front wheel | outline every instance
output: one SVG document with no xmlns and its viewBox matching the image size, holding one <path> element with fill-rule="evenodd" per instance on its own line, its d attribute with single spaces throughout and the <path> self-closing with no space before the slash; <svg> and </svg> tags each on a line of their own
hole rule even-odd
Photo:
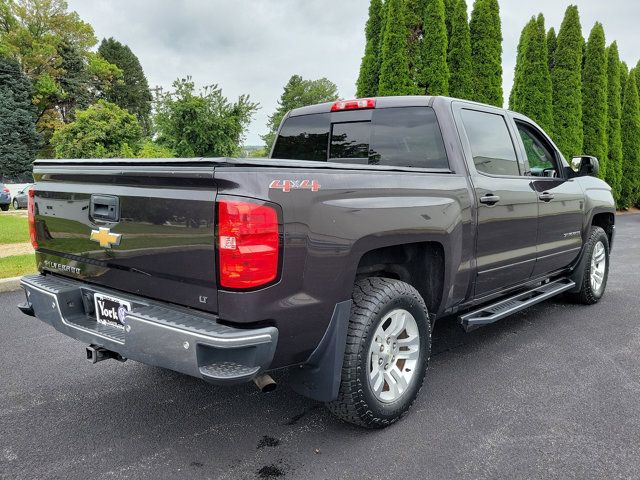
<svg viewBox="0 0 640 480">
<path fill-rule="evenodd" d="M 603 295 L 606 287 L 609 269 L 609 243 L 607 235 L 602 228 L 595 226 L 591 230 L 589 238 L 586 243 L 584 253 L 587 257 L 582 274 L 582 283 L 580 291 L 571 296 L 577 302 L 589 305 L 597 303 Z"/>
<path fill-rule="evenodd" d="M 342 420 L 369 428 L 382 428 L 394 423 L 407 412 L 415 400 L 422 385 L 430 356 L 431 342 L 431 330 L 427 309 L 421 295 L 410 285 L 398 280 L 383 278 L 366 278 L 355 283 L 352 297 L 353 302 L 338 398 L 327 404 L 330 411 Z"/>
<path fill-rule="evenodd" d="M 19 209 L 19 205 L 17 199 L 14 199 L 13 202 L 13 206 L 15 210 L 18 210 Z"/>
</svg>

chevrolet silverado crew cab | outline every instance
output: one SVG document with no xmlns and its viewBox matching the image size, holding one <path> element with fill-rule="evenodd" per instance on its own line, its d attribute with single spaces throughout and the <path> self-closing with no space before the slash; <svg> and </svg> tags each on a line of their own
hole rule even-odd
<svg viewBox="0 0 640 480">
<path fill-rule="evenodd" d="M 87 345 L 88 360 L 130 359 L 188 374 L 219 385 L 253 381 L 264 391 L 276 386 L 268 372 L 288 368 L 287 380 L 297 392 L 325 403 L 337 417 L 366 427 L 382 427 L 393 423 L 409 409 L 422 386 L 430 355 L 432 326 L 437 319 L 454 318 L 468 331 L 564 292 L 583 304 L 597 303 L 605 291 L 614 232 L 614 202 L 609 185 L 597 178 L 598 159 L 578 156 L 569 165 L 547 134 L 525 116 L 501 109 L 444 97 L 362 98 L 295 109 L 284 118 L 269 158 L 37 160 L 34 169 L 35 186 L 29 191 L 29 226 L 40 274 L 22 278 L 26 301 L 20 309 Z"/>
</svg>

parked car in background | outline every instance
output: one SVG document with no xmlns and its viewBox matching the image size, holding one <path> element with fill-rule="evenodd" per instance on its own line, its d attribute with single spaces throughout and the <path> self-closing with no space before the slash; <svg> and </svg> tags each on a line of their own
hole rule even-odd
<svg viewBox="0 0 640 480">
<path fill-rule="evenodd" d="M 11 201 L 11 195 L 9 189 L 2 183 L 0 183 L 0 209 L 3 211 L 7 211 L 9 208 Z"/>
<path fill-rule="evenodd" d="M 27 197 L 29 188 L 34 184 L 28 184 L 16 193 L 12 201 L 14 209 L 27 208 Z"/>
</svg>

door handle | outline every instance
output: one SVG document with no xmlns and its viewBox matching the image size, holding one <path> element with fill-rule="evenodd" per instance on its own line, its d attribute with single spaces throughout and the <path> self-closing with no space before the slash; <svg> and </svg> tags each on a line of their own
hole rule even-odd
<svg viewBox="0 0 640 480">
<path fill-rule="evenodd" d="M 540 194 L 539 195 L 539 199 L 545 202 L 548 202 L 554 199 L 555 195 L 552 193 L 548 192 L 544 192 Z"/>
<path fill-rule="evenodd" d="M 480 198 L 480 203 L 485 204 L 490 206 L 494 205 L 500 201 L 500 197 L 496 195 L 491 194 L 487 194 Z"/>
</svg>

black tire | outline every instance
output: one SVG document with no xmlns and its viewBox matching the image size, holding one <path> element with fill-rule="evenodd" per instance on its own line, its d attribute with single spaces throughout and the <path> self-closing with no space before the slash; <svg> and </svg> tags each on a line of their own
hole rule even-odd
<svg viewBox="0 0 640 480">
<path fill-rule="evenodd" d="M 356 282 L 352 295 L 353 303 L 348 330 L 347 342 L 342 369 L 340 389 L 337 400 L 327 403 L 328 409 L 336 416 L 344 421 L 368 428 L 383 428 L 397 421 L 407 412 L 415 400 L 422 386 L 430 355 L 431 345 L 431 327 L 426 306 L 418 291 L 410 285 L 395 279 L 381 278 L 367 278 Z M 415 319 L 419 335 L 419 355 L 413 374 L 405 390 L 398 399 L 390 403 L 382 401 L 376 397 L 368 379 L 370 363 L 369 350 L 378 327 L 386 322 L 385 315 L 397 309 L 407 310 Z"/>
<path fill-rule="evenodd" d="M 13 202 L 13 206 L 15 210 L 19 210 L 19 205 L 17 199 L 14 199 Z"/>
<path fill-rule="evenodd" d="M 590 305 L 597 303 L 602 297 L 606 288 L 610 262 L 609 261 L 609 243 L 608 236 L 602 228 L 594 225 L 591 229 L 589 237 L 585 245 L 584 255 L 586 255 L 586 259 L 581 277 L 582 283 L 580 290 L 578 292 L 572 293 L 568 296 L 575 302 Z M 605 263 L 604 274 L 604 278 L 601 285 L 598 289 L 594 289 L 591 282 L 592 264 L 592 260 L 596 246 L 600 241 L 604 247 Z"/>
<path fill-rule="evenodd" d="M 0 208 L 2 211 L 8 211 L 9 209 L 9 204 L 5 204 L 7 205 L 1 205 Z"/>
</svg>

